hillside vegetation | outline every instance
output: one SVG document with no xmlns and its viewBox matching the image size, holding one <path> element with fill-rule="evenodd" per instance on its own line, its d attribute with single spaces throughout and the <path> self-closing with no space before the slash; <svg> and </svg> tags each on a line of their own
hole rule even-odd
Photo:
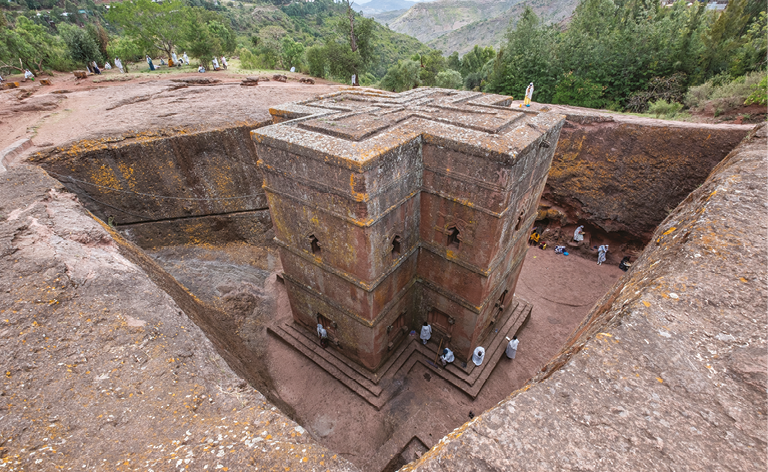
<svg viewBox="0 0 768 472">
<path fill-rule="evenodd" d="M 533 10 L 543 23 L 559 23 L 569 18 L 573 13 L 578 3 L 578 0 L 533 0 L 531 1 L 522 1 L 514 4 L 504 12 L 492 18 L 479 20 L 441 35 L 427 42 L 429 46 L 443 51 L 447 54 L 457 52 L 462 55 L 469 51 L 475 44 L 486 46 L 500 47 L 508 28 L 517 24 L 527 5 Z"/>
<path fill-rule="evenodd" d="M 395 31 L 413 36 L 424 42 L 428 42 L 442 35 L 475 22 L 494 18 L 522 0 L 481 0 L 475 1 L 453 0 L 439 0 L 431 3 L 417 3 L 400 16 L 389 22 L 389 27 Z"/>
<path fill-rule="evenodd" d="M 355 38 L 362 46 L 353 51 L 347 3 L 336 3 L 332 0 L 317 0 L 311 3 L 274 1 L 257 3 L 226 1 L 220 3 L 206 0 L 171 0 L 160 4 L 145 0 L 122 3 L 113 2 L 110 10 L 89 0 L 0 0 L 0 74 L 18 73 L 28 69 L 37 74 L 54 70 L 64 71 L 87 67 L 94 61 L 101 65 L 119 56 L 124 61 L 141 61 L 147 55 L 157 60 L 161 57 L 167 60 L 174 51 L 179 57 L 184 51 L 198 63 L 210 68 L 212 56 L 240 55 L 243 67 L 257 69 L 291 68 L 320 75 L 348 82 L 353 73 L 367 85 L 383 77 L 391 65 L 414 54 L 429 52 L 429 48 L 412 37 L 395 32 L 358 14 L 351 16 L 357 27 Z"/>
</svg>

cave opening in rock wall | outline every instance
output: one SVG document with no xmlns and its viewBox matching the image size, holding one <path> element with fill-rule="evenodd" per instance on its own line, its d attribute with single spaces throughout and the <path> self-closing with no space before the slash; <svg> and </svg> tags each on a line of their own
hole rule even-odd
<svg viewBox="0 0 768 472">
<path fill-rule="evenodd" d="M 282 263 L 256 150 L 249 134 L 253 126 L 235 126 L 216 129 L 116 137 L 86 146 L 58 149 L 33 159 L 77 196 L 85 207 L 151 258 L 143 266 L 170 293 L 194 295 L 187 313 L 221 349 L 230 350 L 241 361 L 237 372 L 328 447 L 365 470 L 392 470 L 420 456 L 443 436 L 525 385 L 560 349 L 596 301 L 624 275 L 617 263 L 626 256 L 636 259 L 663 218 L 699 184 L 746 132 L 683 124 L 678 127 L 590 120 L 568 115 L 532 226 L 541 234 L 541 243 L 529 247 L 513 298 L 505 291 L 495 299 L 495 311 L 482 325 L 479 338 L 486 339 L 499 330 L 513 329 L 521 341 L 515 361 L 502 357 L 481 382 L 461 384 L 439 373 L 444 369 L 437 356 L 418 363 L 405 354 L 388 357 L 401 375 L 386 377 L 377 370 L 365 370 L 333 353 L 344 351 L 344 332 L 328 313 L 314 312 L 317 322 L 327 330 L 330 348 L 305 342 L 316 335 L 293 323 Z M 417 339 L 419 328 L 401 311 L 386 327 L 384 346 L 393 352 Z M 456 335 L 455 318 L 435 308 L 427 317 L 435 330 L 430 347 L 436 354 Z M 406 234 L 392 234 L 379 244 L 389 260 L 407 256 L 410 243 Z M 311 232 L 297 235 L 313 257 L 320 258 L 333 242 Z M 467 243 L 463 222 L 448 224 L 443 236 L 450 251 Z M 602 267 L 595 264 L 599 245 L 609 245 L 608 260 Z M 575 243 L 572 232 L 583 225 L 584 241 Z M 565 245 L 569 256 L 554 254 L 555 245 Z M 513 225 L 519 231 L 525 220 L 515 213 Z M 466 368 L 467 359 L 458 360 L 456 369 Z"/>
</svg>

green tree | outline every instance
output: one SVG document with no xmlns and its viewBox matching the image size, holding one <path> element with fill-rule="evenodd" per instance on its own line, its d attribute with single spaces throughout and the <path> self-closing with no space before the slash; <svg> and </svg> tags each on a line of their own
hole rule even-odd
<svg viewBox="0 0 768 472">
<path fill-rule="evenodd" d="M 326 52 L 324 46 L 314 45 L 307 49 L 305 53 L 310 75 L 321 78 L 325 77 Z"/>
<path fill-rule="evenodd" d="M 553 65 L 557 31 L 548 26 L 543 26 L 531 8 L 527 6 L 516 28 L 508 30 L 506 37 L 506 43 L 498 54 L 489 78 L 487 89 L 493 92 L 522 98 L 529 83 L 534 81 L 535 87 L 535 98 L 542 102 L 548 102 L 551 98 L 556 81 L 556 69 Z"/>
<path fill-rule="evenodd" d="M 743 35 L 749 22 L 749 17 L 745 10 L 748 0 L 731 0 L 724 11 L 719 15 L 712 25 L 701 37 L 705 47 L 700 61 L 701 65 L 701 73 L 700 78 L 710 77 L 727 70 L 731 57 L 744 43 Z"/>
<path fill-rule="evenodd" d="M 25 17 L 21 16 L 16 19 L 16 26 L 6 25 L 0 25 L 0 68 L 10 71 L 15 70 L 22 72 L 26 68 L 39 73 L 48 68 L 66 69 L 66 65 L 62 60 L 63 50 L 54 37 L 48 33 L 47 29 L 34 23 Z M 4 20 L 4 16 L 0 14 L 0 20 Z"/>
<path fill-rule="evenodd" d="M 107 15 L 109 22 L 121 28 L 124 35 L 128 36 L 143 48 L 145 52 L 161 51 L 169 58 L 177 45 L 185 38 L 190 39 L 188 28 L 194 23 L 192 9 L 179 0 L 172 0 L 161 3 L 156 3 L 149 0 L 135 0 L 131 2 L 114 3 Z"/>
<path fill-rule="evenodd" d="M 283 63 L 286 69 L 295 66 L 300 66 L 304 53 L 304 45 L 295 41 L 289 37 L 285 37 L 282 41 L 282 47 Z"/>
<path fill-rule="evenodd" d="M 97 61 L 101 59 L 101 53 L 96 42 L 85 30 L 73 25 L 63 24 L 58 26 L 60 34 L 66 45 L 72 59 L 75 63 L 82 64 L 89 64 L 93 61 Z"/>
<path fill-rule="evenodd" d="M 558 82 L 552 99 L 552 103 L 559 104 L 564 104 L 594 108 L 599 108 L 604 105 L 603 94 L 606 86 L 593 83 L 587 79 L 574 76 L 573 71 L 568 71 Z"/>
<path fill-rule="evenodd" d="M 412 57 L 411 59 L 420 63 L 420 70 L 419 75 L 420 81 L 423 85 L 432 86 L 436 85 L 436 79 L 438 74 L 446 68 L 446 60 L 441 51 L 432 49 L 425 54 L 419 54 Z"/>
<path fill-rule="evenodd" d="M 463 83 L 461 74 L 457 71 L 449 69 L 439 72 L 436 77 L 436 86 L 441 88 L 454 89 L 461 89 Z"/>
<path fill-rule="evenodd" d="M 398 92 L 415 88 L 420 84 L 419 77 L 420 64 L 412 60 L 409 59 L 405 60 L 399 60 L 397 64 L 392 66 L 381 80 L 380 87 L 386 90 L 390 90 Z"/>
</svg>

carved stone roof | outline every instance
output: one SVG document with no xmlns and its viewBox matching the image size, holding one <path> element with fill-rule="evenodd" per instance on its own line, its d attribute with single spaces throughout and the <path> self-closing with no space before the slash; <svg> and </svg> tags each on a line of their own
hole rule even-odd
<svg viewBox="0 0 768 472">
<path fill-rule="evenodd" d="M 363 89 L 351 89 L 305 101 L 289 103 L 270 109 L 270 114 L 283 123 L 254 130 L 252 134 L 255 142 L 350 167 L 367 167 L 379 156 L 403 144 L 419 137 L 429 142 L 480 157 L 504 161 L 512 160 L 565 117 L 559 114 L 534 112 L 510 108 L 511 97 L 498 95 L 430 88 L 421 88 L 399 94 Z"/>
</svg>

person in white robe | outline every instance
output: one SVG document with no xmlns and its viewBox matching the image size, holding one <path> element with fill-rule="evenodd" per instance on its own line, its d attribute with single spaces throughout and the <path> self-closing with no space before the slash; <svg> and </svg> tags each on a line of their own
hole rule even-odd
<svg viewBox="0 0 768 472">
<path fill-rule="evenodd" d="M 356 74 L 353 74 L 351 77 L 351 84 L 353 87 L 356 83 L 356 78 L 357 78 Z"/>
<path fill-rule="evenodd" d="M 527 88 L 525 94 L 525 98 L 524 103 L 526 107 L 530 107 L 530 104 L 532 99 L 532 95 L 534 91 L 534 85 L 532 81 Z"/>
<path fill-rule="evenodd" d="M 108 61 L 106 63 L 105 61 L 104 69 L 107 70 L 111 70 L 112 68 L 112 67 Z"/>
<path fill-rule="evenodd" d="M 220 68 L 219 63 L 216 57 L 213 57 L 212 61 L 213 65 L 213 69 L 215 70 L 219 70 Z"/>
<path fill-rule="evenodd" d="M 598 248 L 598 257 L 597 264 L 600 265 L 606 260 L 606 254 L 608 251 L 608 245 L 600 245 Z"/>
<path fill-rule="evenodd" d="M 172 52 L 171 56 L 174 63 L 175 64 L 179 63 L 178 62 L 178 58 L 176 53 L 174 52 Z"/>
<path fill-rule="evenodd" d="M 420 336 L 420 340 L 421 338 L 423 344 L 426 345 L 432 334 L 432 327 L 425 321 L 422 327 L 421 326 Z"/>
<path fill-rule="evenodd" d="M 444 366 L 448 363 L 452 363 L 455 359 L 455 357 L 453 353 L 450 349 L 444 347 L 443 352 L 440 356 L 440 359 L 443 366 Z"/>
<path fill-rule="evenodd" d="M 205 69 L 201 64 L 198 68 L 198 72 L 201 73 L 205 73 L 206 70 Z"/>
<path fill-rule="evenodd" d="M 121 73 L 124 73 L 124 68 L 122 63 L 120 59 L 119 58 L 115 58 L 114 61 L 115 65 Z"/>
<path fill-rule="evenodd" d="M 26 79 L 33 80 L 33 82 L 35 77 L 34 75 L 30 70 L 26 69 L 24 73 L 24 78 Z"/>
<path fill-rule="evenodd" d="M 320 322 L 317 325 L 317 333 L 320 340 L 320 343 L 322 347 L 326 347 L 328 338 L 327 331 Z"/>
<path fill-rule="evenodd" d="M 579 226 L 574 232 L 574 236 L 573 237 L 574 241 L 578 242 L 582 242 L 584 238 L 584 235 L 583 226 Z"/>
<path fill-rule="evenodd" d="M 510 359 L 515 359 L 517 347 L 518 347 L 519 341 L 515 335 L 511 340 L 507 337 L 506 339 L 510 341 L 509 342 L 505 350 L 506 356 Z"/>
<path fill-rule="evenodd" d="M 476 347 L 473 353 L 472 359 L 473 363 L 477 366 L 480 366 L 484 360 L 485 350 L 483 347 L 477 346 L 479 347 Z"/>
<path fill-rule="evenodd" d="M 224 69 L 227 69 L 228 67 L 228 65 L 225 56 L 222 56 L 221 59 L 221 63 Z"/>
<path fill-rule="evenodd" d="M 185 53 L 182 56 L 184 63 L 188 65 L 189 63 L 189 58 L 185 51 Z"/>
</svg>

